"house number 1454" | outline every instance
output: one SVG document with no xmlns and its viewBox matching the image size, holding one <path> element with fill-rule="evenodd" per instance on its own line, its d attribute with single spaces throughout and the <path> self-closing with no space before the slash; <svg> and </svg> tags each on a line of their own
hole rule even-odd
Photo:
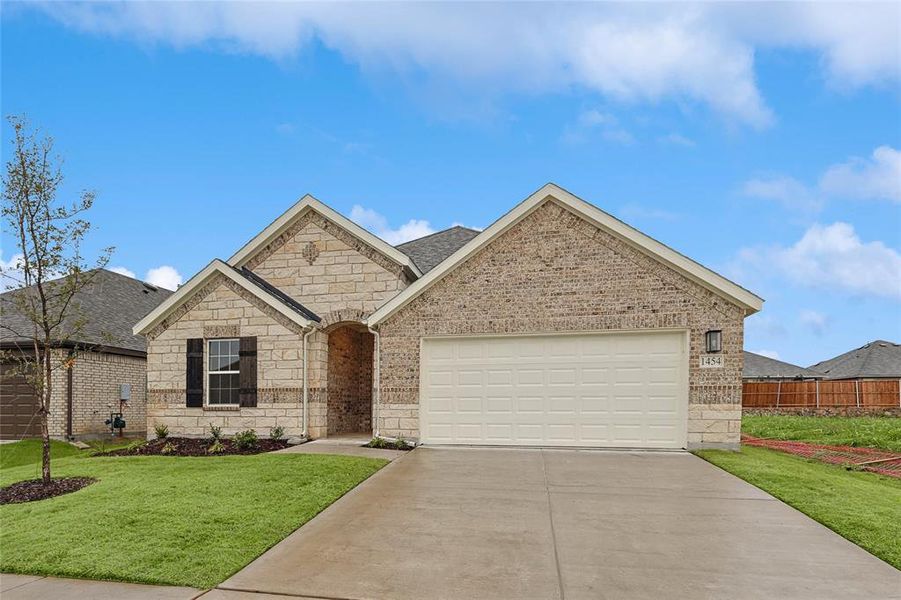
<svg viewBox="0 0 901 600">
<path fill-rule="evenodd" d="M 723 355 L 701 355 L 700 358 L 700 368 L 721 368 L 724 366 Z"/>
</svg>

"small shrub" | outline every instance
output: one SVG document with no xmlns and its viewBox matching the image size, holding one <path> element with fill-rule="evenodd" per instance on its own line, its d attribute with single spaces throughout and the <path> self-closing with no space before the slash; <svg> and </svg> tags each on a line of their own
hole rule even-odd
<svg viewBox="0 0 901 600">
<path fill-rule="evenodd" d="M 220 426 L 216 426 L 211 423 L 209 424 L 210 436 L 210 441 L 215 443 L 221 440 L 222 434 L 222 429 Z"/>
<path fill-rule="evenodd" d="M 219 439 L 215 439 L 207 451 L 210 454 L 218 454 L 224 451 L 226 446 L 222 443 Z"/>
<path fill-rule="evenodd" d="M 175 445 L 170 442 L 166 442 L 162 448 L 161 447 L 160 453 L 166 455 L 174 453 L 176 449 Z"/>
<path fill-rule="evenodd" d="M 367 446 L 371 448 L 383 449 L 388 447 L 389 442 L 385 439 L 380 437 L 374 437 Z"/>
<path fill-rule="evenodd" d="M 396 439 L 394 443 L 395 449 L 402 450 L 406 449 L 410 446 L 405 439 L 401 436 Z"/>
<path fill-rule="evenodd" d="M 139 449 L 144 446 L 147 442 L 144 440 L 136 440 L 126 446 L 125 450 L 128 452 L 133 452 Z"/>
<path fill-rule="evenodd" d="M 285 436 L 285 432 L 283 427 L 279 426 L 275 426 L 270 429 L 269 435 L 270 439 L 278 441 L 283 439 Z"/>
<path fill-rule="evenodd" d="M 237 449 L 244 450 L 254 449 L 258 443 L 258 437 L 254 429 L 248 429 L 235 434 L 232 441 Z"/>
<path fill-rule="evenodd" d="M 160 423 L 154 424 L 154 428 L 156 439 L 162 440 L 167 438 L 169 434 L 169 430 L 167 425 Z"/>
</svg>

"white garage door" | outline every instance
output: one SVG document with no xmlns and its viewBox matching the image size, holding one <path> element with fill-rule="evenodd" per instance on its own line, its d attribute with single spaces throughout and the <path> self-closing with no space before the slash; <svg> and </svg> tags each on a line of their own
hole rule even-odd
<svg viewBox="0 0 901 600">
<path fill-rule="evenodd" d="M 686 445 L 687 367 L 684 332 L 519 336 L 424 339 L 422 344 L 420 425 L 422 442 L 437 444 L 460 444 L 680 448 Z"/>
</svg>

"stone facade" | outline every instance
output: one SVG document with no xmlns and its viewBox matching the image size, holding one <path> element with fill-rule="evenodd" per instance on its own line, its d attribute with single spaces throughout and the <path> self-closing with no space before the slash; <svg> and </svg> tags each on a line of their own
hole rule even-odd
<svg viewBox="0 0 901 600">
<path fill-rule="evenodd" d="M 189 308 L 148 341 L 147 355 L 148 415 L 147 429 L 151 436 L 156 423 L 168 425 L 171 435 L 198 436 L 208 434 L 210 424 L 222 427 L 223 433 L 230 435 L 244 429 L 253 428 L 265 436 L 271 427 L 282 426 L 289 436 L 302 433 L 302 403 L 303 375 L 302 330 L 291 322 L 281 322 L 268 312 L 261 301 L 224 277 L 219 276 L 186 303 Z M 254 408 L 211 406 L 186 407 L 186 345 L 189 338 L 233 337 L 254 335 L 257 339 L 258 403 Z M 205 349 L 204 371 L 208 368 Z"/>
<path fill-rule="evenodd" d="M 221 426 L 226 435 L 252 427 L 265 436 L 271 426 L 281 425 L 290 436 L 302 434 L 303 330 L 223 276 L 204 285 L 178 309 L 148 333 L 149 435 L 156 423 L 166 423 L 172 435 L 203 436 L 211 424 Z M 371 431 L 372 337 L 339 326 L 343 323 L 362 324 L 366 316 L 409 284 L 409 274 L 399 265 L 315 212 L 302 216 L 280 236 L 248 259 L 245 265 L 265 281 L 301 302 L 322 319 L 307 339 L 308 367 L 308 434 L 315 439 L 342 431 Z M 257 336 L 258 349 L 258 407 L 185 407 L 186 339 L 234 337 Z M 343 348 L 338 364 L 346 367 L 351 363 L 361 366 L 352 379 L 348 377 L 349 367 L 330 378 L 330 353 Z M 350 342 L 362 345 L 352 352 Z"/>
<path fill-rule="evenodd" d="M 329 221 L 315 213 L 308 213 L 276 240 L 258 252 L 246 264 L 252 271 L 323 318 L 323 328 L 340 320 L 361 320 L 410 284 L 403 268 Z M 334 313 L 349 313 L 337 318 Z"/>
<path fill-rule="evenodd" d="M 381 358 L 380 373 L 379 432 L 386 436 L 418 437 L 419 360 L 421 336 L 553 332 L 632 330 L 661 328 L 684 329 L 690 332 L 689 367 L 688 446 L 736 447 L 740 437 L 743 310 L 581 218 L 553 200 L 542 205 L 379 325 Z M 706 330 L 722 329 L 724 368 L 699 369 Z"/>
</svg>

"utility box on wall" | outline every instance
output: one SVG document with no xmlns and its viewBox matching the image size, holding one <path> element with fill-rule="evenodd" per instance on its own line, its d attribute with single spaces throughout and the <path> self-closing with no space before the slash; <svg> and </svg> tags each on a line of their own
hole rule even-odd
<svg viewBox="0 0 901 600">
<path fill-rule="evenodd" d="M 131 398 L 131 384 L 125 383 L 119 385 L 119 397 L 120 401 L 129 401 Z"/>
</svg>

